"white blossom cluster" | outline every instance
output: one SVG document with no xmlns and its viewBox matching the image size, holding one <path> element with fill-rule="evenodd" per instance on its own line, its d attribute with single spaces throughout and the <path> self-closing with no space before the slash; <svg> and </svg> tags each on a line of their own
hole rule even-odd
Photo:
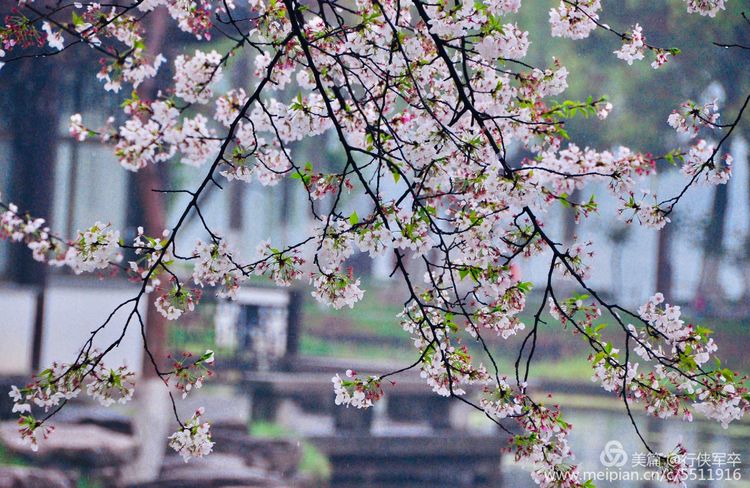
<svg viewBox="0 0 750 488">
<path fill-rule="evenodd" d="M 486 414 L 499 419 L 518 416 L 523 413 L 524 395 L 518 392 L 514 392 L 508 382 L 506 377 L 501 377 L 499 383 L 484 388 L 484 393 L 480 400 L 480 405 Z M 526 385 L 524 383 L 521 388 L 525 389 Z"/>
<path fill-rule="evenodd" d="M 716 146 L 701 139 L 695 145 L 691 147 L 685 159 L 685 161 L 681 169 L 684 174 L 689 177 L 701 177 L 697 180 L 703 183 L 711 185 L 726 184 L 731 176 L 733 158 L 730 154 L 726 154 L 721 158 L 717 156 Z"/>
<path fill-rule="evenodd" d="M 681 104 L 678 109 L 672 111 L 667 120 L 669 126 L 673 128 L 679 133 L 687 134 L 691 138 L 696 137 L 702 128 L 713 128 L 718 122 L 720 115 L 718 111 L 718 104 L 717 99 L 703 104 L 697 104 L 691 101 L 687 101 Z"/>
<path fill-rule="evenodd" d="M 77 274 L 106 269 L 122 260 L 120 249 L 120 233 L 108 224 L 98 222 L 89 228 L 78 232 L 74 240 L 66 242 L 52 234 L 44 219 L 21 215 L 17 206 L 11 203 L 0 208 L 6 208 L 0 215 L 0 238 L 23 243 L 32 251 L 32 256 L 36 261 L 45 262 L 52 266 L 68 266 Z"/>
<path fill-rule="evenodd" d="M 84 231 L 80 231 L 66 253 L 64 262 L 77 274 L 84 272 L 91 272 L 95 270 L 108 268 L 110 264 L 119 262 L 122 258 L 120 251 L 120 236 L 119 231 L 112 229 L 110 225 L 99 222 Z"/>
<path fill-rule="evenodd" d="M 681 414 L 684 419 L 692 421 L 693 411 L 720 422 L 725 429 L 732 421 L 740 419 L 750 410 L 750 404 L 746 398 L 747 388 L 738 384 L 736 374 L 727 368 L 705 375 L 704 369 L 718 348 L 707 329 L 689 324 L 682 320 L 680 307 L 664 303 L 664 296 L 658 292 L 639 308 L 638 313 L 647 328 L 638 328 L 628 323 L 628 331 L 635 343 L 633 351 L 644 363 L 627 362 L 627 368 L 620 360 L 620 351 L 609 344 L 602 344 L 600 352 L 590 357 L 594 371 L 592 381 L 600 383 L 605 390 L 616 392 L 626 391 L 630 400 L 645 403 L 647 412 L 662 419 Z M 590 331 L 588 335 L 598 341 L 598 331 Z"/>
<path fill-rule="evenodd" d="M 116 403 L 124 404 L 130 401 L 133 397 L 135 384 L 135 373 L 122 366 L 116 369 L 109 369 L 100 364 L 91 372 L 92 381 L 87 384 L 87 394 L 91 396 L 101 404 L 106 407 Z"/>
<path fill-rule="evenodd" d="M 206 352 L 193 361 L 192 354 L 188 352 L 184 353 L 181 358 L 174 360 L 171 375 L 174 380 L 176 389 L 181 392 L 182 399 L 186 398 L 193 389 L 200 389 L 207 378 L 213 375 L 213 371 L 210 368 L 214 365 L 215 359 L 213 350 L 206 350 Z"/>
<path fill-rule="evenodd" d="M 584 0 L 580 1 L 567 3 L 562 1 L 557 9 L 551 9 L 549 15 L 549 21 L 551 25 L 551 32 L 553 37 L 565 37 L 573 39 L 582 39 L 588 37 L 593 30 L 597 27 L 596 22 L 599 18 L 598 12 L 602 9 L 600 0 Z"/>
<path fill-rule="evenodd" d="M 631 66 L 635 60 L 640 60 L 644 58 L 645 38 L 640 25 L 636 24 L 631 32 L 627 35 L 627 41 L 623 43 L 622 47 L 614 52 L 618 58 L 624 60 Z"/>
<path fill-rule="evenodd" d="M 32 378 L 32 382 L 20 388 L 16 384 L 12 386 L 9 394 L 14 404 L 11 412 L 19 413 L 19 432 L 23 440 L 29 444 L 34 451 L 38 450 L 39 441 L 47 438 L 54 428 L 46 422 L 47 418 L 37 419 L 33 414 L 33 410 L 38 409 L 47 414 L 57 410 L 67 401 L 78 397 L 85 385 L 86 393 L 104 406 L 109 406 L 116 402 L 123 404 L 131 401 L 134 390 L 134 373 L 123 366 L 112 370 L 103 365 L 97 352 L 93 352 L 75 364 L 55 363 Z"/>
<path fill-rule="evenodd" d="M 687 4 L 687 11 L 690 13 L 698 13 L 704 16 L 715 17 L 718 12 L 726 8 L 726 0 L 685 0 Z"/>
<path fill-rule="evenodd" d="M 520 429 L 513 446 L 517 457 L 535 464 L 534 479 L 542 486 L 560 485 L 547 474 L 565 472 L 563 486 L 582 486 L 566 437 L 570 429 L 558 410 L 533 402 L 520 378 L 515 385 L 473 357 L 487 330 L 507 340 L 526 331 L 524 343 L 537 333 L 538 316 L 531 331 L 520 319 L 531 284 L 521 280 L 519 262 L 536 256 L 550 258 L 550 275 L 583 285 L 592 273 L 593 244 L 582 240 L 563 247 L 544 224 L 557 205 L 572 208 L 576 222 L 596 214 L 600 187 L 626 222 L 662 229 L 679 197 L 666 200 L 650 191 L 658 160 L 680 160 L 687 187 L 694 183 L 724 184 L 730 176 L 732 159 L 706 138 L 661 157 L 624 148 L 601 150 L 570 142 L 565 124 L 580 114 L 604 120 L 615 107 L 605 99 L 565 100 L 570 72 L 559 59 L 533 67 L 526 58 L 532 41 L 519 15 L 523 0 L 449 3 L 408 0 L 393 3 L 358 0 L 346 6 L 346 15 L 323 15 L 316 5 L 289 1 L 250 0 L 251 22 L 232 20 L 233 1 L 144 0 L 127 9 L 119 5 L 72 4 L 73 22 L 55 23 L 53 13 L 35 22 L 43 47 L 57 52 L 83 42 L 105 55 L 97 74 L 107 91 L 132 93 L 122 104 L 122 113 L 94 131 L 78 113 L 70 117 L 70 134 L 77 142 L 92 137 L 112 146 L 122 168 L 132 171 L 177 161 L 203 177 L 196 190 L 174 190 L 191 196 L 180 221 L 156 238 L 139 228 L 131 247 L 121 242 L 119 232 L 101 223 L 80 231 L 70 243 L 51 235 L 43 220 L 23 215 L 8 205 L 0 216 L 0 237 L 27 244 L 36 260 L 68 266 L 77 273 L 110 269 L 121 260 L 121 249 L 132 248 L 136 256 L 128 264 L 129 277 L 144 284 L 135 304 L 148 292 L 158 312 L 172 321 L 195 309 L 204 286 L 231 300 L 251 274 L 264 275 L 282 287 L 306 279 L 316 300 L 333 308 L 352 307 L 365 296 L 353 259 L 356 249 L 373 257 L 393 255 L 395 272 L 407 283 L 409 296 L 400 319 L 420 357 L 414 367 L 438 395 L 457 396 L 483 390 L 479 407 L 493 419 L 515 419 Z M 545 291 L 551 316 L 591 341 L 593 380 L 660 417 L 701 413 L 726 425 L 749 409 L 743 380 L 726 368 L 703 371 L 717 348 L 706 330 L 684 322 L 677 307 L 663 305 L 663 297 L 656 295 L 638 311 L 644 326 L 620 323 L 638 363 L 627 360 L 596 328 L 607 305 L 601 298 L 578 296 L 558 301 L 551 278 Z M 270 187 L 288 179 L 305 192 L 315 224 L 305 240 L 274 246 L 266 240 L 257 247 L 255 261 L 245 261 L 204 219 L 200 207 L 206 188 L 221 187 L 218 177 Z M 26 388 L 12 390 L 23 436 L 34 444 L 50 433 L 48 424 L 31 416 L 32 407 L 50 409 L 85 390 L 104 405 L 130 400 L 133 376 L 125 369 L 107 369 L 85 358 L 67 369 L 55 364 Z M 652 55 L 651 67 L 658 68 L 680 52 L 649 45 L 639 22 L 623 32 L 607 24 L 601 0 L 563 0 L 548 12 L 552 37 L 586 39 L 597 28 L 623 42 L 613 54 L 629 64 Z M 203 42 L 233 26 L 240 40 L 169 56 L 147 52 L 141 17 L 164 8 L 178 28 Z M 352 372 L 332 378 L 336 403 L 366 409 L 383 395 L 380 377 L 360 378 Z M 684 103 L 667 118 L 671 128 L 694 139 L 702 131 L 720 129 L 717 103 Z M 170 445 L 186 460 L 211 453 L 213 443 L 201 409 L 170 438 Z M 175 360 L 168 379 L 184 396 L 211 375 L 212 351 L 194 361 L 189 354 Z M 186 257 L 177 252 L 185 216 L 197 213 L 207 234 Z M 240 85 L 222 74 L 242 48 L 252 52 L 252 79 Z M 168 87 L 148 96 L 136 90 L 165 64 L 175 67 Z M 725 8 L 725 0 L 686 0 L 688 11 L 712 17 Z M 331 158 L 327 151 L 311 151 L 311 161 L 299 161 L 298 146 L 319 147 L 336 139 L 342 158 Z M 18 48 L 13 28 L 0 29 L 1 55 Z M 589 189 L 597 190 L 597 199 L 578 200 Z"/>
<path fill-rule="evenodd" d="M 327 274 L 322 274 L 311 279 L 311 283 L 313 286 L 312 296 L 322 303 L 333 307 L 339 309 L 345 306 L 351 308 L 364 297 L 364 292 L 360 287 L 360 280 L 352 278 L 346 274 L 337 272 Z"/>
<path fill-rule="evenodd" d="M 345 378 L 341 378 L 337 373 L 332 379 L 334 389 L 336 405 L 352 406 L 361 409 L 372 407 L 376 401 L 382 397 L 383 392 L 380 386 L 380 377 L 370 376 L 364 379 L 357 378 L 355 372 L 347 369 Z"/>
<path fill-rule="evenodd" d="M 192 279 L 197 286 L 212 286 L 217 287 L 217 296 L 234 298 L 241 283 L 246 280 L 246 276 L 234 261 L 235 257 L 225 239 L 217 243 L 206 243 L 198 241 L 194 250 L 194 255 L 196 259 L 193 270 Z"/>
<path fill-rule="evenodd" d="M 183 425 L 178 431 L 169 436 L 169 446 L 182 456 L 185 464 L 192 458 L 198 458 L 206 456 L 212 452 L 214 444 L 211 439 L 209 422 L 201 422 L 201 417 L 205 412 L 203 407 L 200 407 L 193 415 L 190 420 Z"/>
<path fill-rule="evenodd" d="M 187 102 L 205 104 L 212 98 L 213 93 L 211 85 L 219 81 L 222 75 L 221 64 L 221 55 L 214 50 L 207 53 L 196 49 L 193 56 L 180 55 L 175 58 L 175 73 L 174 77 L 175 85 L 175 94 Z"/>
</svg>

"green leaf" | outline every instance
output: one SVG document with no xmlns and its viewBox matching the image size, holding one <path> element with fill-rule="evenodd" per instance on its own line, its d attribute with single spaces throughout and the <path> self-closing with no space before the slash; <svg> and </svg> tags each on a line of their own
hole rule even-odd
<svg viewBox="0 0 750 488">
<path fill-rule="evenodd" d="M 291 109 L 296 111 L 303 110 L 304 106 L 301 92 L 298 92 L 297 96 L 294 102 L 293 101 L 290 107 Z"/>
<path fill-rule="evenodd" d="M 524 293 L 527 293 L 531 291 L 533 287 L 533 283 L 531 282 L 519 282 L 517 286 L 520 291 Z"/>
<path fill-rule="evenodd" d="M 72 20 L 73 24 L 77 27 L 83 25 L 84 21 L 82 17 L 78 15 L 74 10 L 72 13 Z"/>
<path fill-rule="evenodd" d="M 734 372 L 727 368 L 724 368 L 724 369 L 720 371 L 721 375 L 729 381 L 733 381 L 734 379 Z"/>
<path fill-rule="evenodd" d="M 359 218 L 356 212 L 357 211 L 353 211 L 349 218 L 350 225 L 354 226 L 359 222 Z"/>
</svg>

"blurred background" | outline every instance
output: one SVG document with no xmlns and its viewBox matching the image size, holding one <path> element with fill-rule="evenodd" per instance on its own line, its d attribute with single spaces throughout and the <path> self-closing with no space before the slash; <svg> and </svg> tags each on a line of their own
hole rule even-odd
<svg viewBox="0 0 750 488">
<path fill-rule="evenodd" d="M 217 445 L 215 455 L 186 465 L 174 454 L 166 452 L 166 435 L 173 430 L 164 385 L 140 390 L 135 403 L 105 409 L 81 399 L 55 419 L 58 430 L 36 456 L 16 441 L 9 397 L 0 394 L 0 487 L 211 486 L 534 486 L 526 470 L 501 451 L 507 437 L 479 414 L 432 394 L 415 373 L 400 377 L 377 408 L 365 412 L 334 407 L 330 376 L 351 367 L 364 372 L 383 372 L 413 362 L 417 356 L 396 318 L 407 296 L 399 281 L 390 279 L 393 261 L 356 254 L 349 263 L 364 282 L 365 298 L 352 310 L 333 311 L 316 304 L 305 287 L 279 290 L 261 280 L 247 284 L 236 303 L 217 302 L 208 292 L 197 311 L 169 324 L 144 306 L 151 349 L 162 355 L 216 350 L 216 377 L 177 406 L 183 415 L 205 405 Z M 0 71 L 0 194 L 35 216 L 45 217 L 59 234 L 67 237 L 97 221 L 110 222 L 130 241 L 141 224 L 153 235 L 170 226 L 185 203 L 181 196 L 156 194 L 150 188 L 192 188 L 202 177 L 203 170 L 170 162 L 131 173 L 120 167 L 110 148 L 93 139 L 77 144 L 68 134 L 69 114 L 81 112 L 88 127 L 99 127 L 113 114 L 116 125 L 124 120 L 119 105 L 130 94 L 108 95 L 96 79 L 97 57 L 81 46 L 54 57 L 17 62 Z M 686 14 L 684 1 L 604 0 L 605 21 L 622 32 L 639 21 L 651 45 L 680 48 L 683 53 L 657 72 L 645 61 L 629 66 L 612 55 L 620 41 L 599 29 L 586 41 L 551 39 L 546 15 L 553 1 L 526 1 L 516 19 L 532 40 L 528 63 L 545 67 L 557 56 L 570 71 L 567 99 L 607 96 L 615 108 L 607 121 L 575 119 L 568 128 L 572 141 L 604 151 L 622 145 L 659 156 L 685 143 L 666 123 L 669 113 L 685 100 L 718 100 L 723 124 L 732 121 L 750 89 L 750 51 L 715 47 L 711 42 L 750 44 L 750 27 L 740 15 L 744 2 L 731 0 L 715 20 Z M 714 330 L 723 364 L 744 374 L 750 371 L 748 319 L 750 312 L 750 176 L 748 169 L 749 123 L 743 122 L 726 142 L 735 159 L 730 184 L 692 189 L 662 233 L 623 223 L 606 197 L 598 199 L 601 213 L 576 226 L 571 212 L 561 207 L 546 216 L 545 225 L 560 242 L 592 239 L 596 253 L 591 284 L 608 297 L 635 308 L 658 289 L 691 320 Z M 87 336 L 117 304 L 134 295 L 133 285 L 121 277 L 80 276 L 34 263 L 26 247 L 0 242 L 0 382 L 6 390 L 54 361 L 70 361 Z M 592 383 L 585 343 L 558 324 L 551 323 L 540 331 L 531 384 L 539 399 L 551 392 L 573 426 L 573 447 L 584 471 L 604 471 L 599 455 L 610 440 L 620 442 L 629 457 L 623 470 L 643 471 L 646 458 L 620 402 Z M 233 181 L 207 195 L 201 205 L 209 221 L 250 258 L 261 239 L 290 244 L 305 236 L 313 223 L 304 192 L 296 180 L 286 179 L 273 188 Z M 680 438 L 697 459 L 703 453 L 702 478 L 689 486 L 750 486 L 750 423 L 739 422 L 727 430 L 708 422 L 659 421 L 639 414 L 636 418 L 652 445 L 668 451 Z M 320 168 L 338 168 L 343 158 L 333 133 L 292 146 L 296 158 Z M 151 49 L 172 56 L 200 47 L 161 16 L 150 16 Z M 125 363 L 147 378 L 138 330 L 132 329 L 107 364 Z M 253 59 L 239 55 L 228 65 L 219 91 L 252 84 Z M 652 190 L 667 198 L 679 192 L 685 181 L 678 169 L 660 161 Z M 503 370 L 511 375 L 522 335 L 505 340 L 487 336 Z M 545 262 L 530 260 L 520 267 L 523 279 L 540 285 L 546 279 Z M 155 81 L 141 90 L 153 96 L 170 82 L 170 66 L 164 66 Z M 183 229 L 182 243 L 204 237 L 197 217 Z M 597 486 L 656 486 L 658 482 L 598 481 Z M 370 209 L 352 194 L 346 206 L 364 216 Z M 740 470 L 740 479 L 714 473 L 718 469 Z M 120 330 L 107 328 L 100 344 L 117 337 Z M 585 199 L 602 189 L 587 188 L 577 197 Z M 542 297 L 531 293 L 529 312 Z M 525 155 L 511 146 L 511 160 Z M 217 41 L 213 47 L 222 52 L 228 47 Z"/>
</svg>

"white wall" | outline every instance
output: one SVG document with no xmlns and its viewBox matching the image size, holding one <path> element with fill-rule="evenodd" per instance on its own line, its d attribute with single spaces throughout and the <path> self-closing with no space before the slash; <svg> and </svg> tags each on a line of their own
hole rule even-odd
<svg viewBox="0 0 750 488">
<path fill-rule="evenodd" d="M 60 284 L 53 282 L 47 289 L 44 311 L 44 329 L 42 341 L 41 364 L 44 367 L 54 361 L 69 362 L 75 359 L 81 347 L 89 337 L 91 332 L 104 322 L 108 316 L 120 303 L 135 296 L 138 289 L 131 285 L 92 280 L 84 283 L 71 280 L 61 280 Z M 115 367 L 125 364 L 133 371 L 140 372 L 143 352 L 138 319 L 133 317 L 125 336 L 119 347 L 111 351 L 104 360 L 105 365 Z M 98 333 L 93 344 L 102 351 L 118 338 L 132 309 L 132 304 L 128 304 L 115 315 L 107 327 Z M 141 314 L 145 318 L 145 303 L 142 299 L 140 308 Z"/>
<path fill-rule="evenodd" d="M 34 291 L 26 288 L 9 288 L 2 287 L 0 291 L 0 359 L 0 375 L 26 375 L 30 373 L 33 335 L 33 327 L 36 303 L 36 295 Z"/>
</svg>

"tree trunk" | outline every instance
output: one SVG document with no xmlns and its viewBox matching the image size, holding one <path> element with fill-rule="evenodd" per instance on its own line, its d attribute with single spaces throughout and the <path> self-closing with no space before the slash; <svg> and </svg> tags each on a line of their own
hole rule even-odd
<svg viewBox="0 0 750 488">
<path fill-rule="evenodd" d="M 57 151 L 59 116 L 59 92 L 60 72 L 50 60 L 28 60 L 19 61 L 13 68 L 4 70 L 12 77 L 9 84 L 12 100 L 9 121 L 12 154 L 10 175 L 9 200 L 17 204 L 22 212 L 28 212 L 31 216 L 45 218 L 49 223 L 52 213 L 52 201 Z M 9 251 L 9 267 L 8 278 L 17 283 L 35 287 L 37 292 L 37 304 L 35 313 L 30 366 L 34 372 L 40 368 L 41 347 L 43 335 L 44 294 L 47 281 L 48 265 L 35 261 L 25 245 L 11 245 Z"/>
<path fill-rule="evenodd" d="M 569 245 L 572 244 L 576 237 L 576 232 L 575 211 L 571 207 L 562 207 L 562 232 L 565 245 Z M 570 201 L 575 201 L 580 197 L 580 193 L 578 190 L 574 190 L 569 196 Z"/>
<path fill-rule="evenodd" d="M 239 247 L 243 238 L 244 220 L 244 209 L 243 205 L 245 200 L 247 182 L 235 181 L 229 184 L 227 188 L 228 193 L 229 215 L 229 243 L 234 247 Z M 247 56 L 239 56 L 232 72 L 232 81 L 235 86 L 242 86 L 247 78 L 247 74 L 250 70 Z"/>
<path fill-rule="evenodd" d="M 741 313 L 750 314 L 750 199 L 749 197 L 747 213 L 748 219 L 745 237 L 744 248 L 744 255 L 741 255 L 744 287 L 743 295 L 741 301 L 744 308 Z M 747 177 L 748 175 L 746 192 L 750 194 L 750 130 L 746 129 L 742 133 L 742 141 L 745 146 L 745 159 L 744 163 L 748 168 Z"/>
<path fill-rule="evenodd" d="M 713 200 L 709 223 L 704 233 L 703 255 L 700 278 L 696 295 L 696 306 L 699 312 L 713 313 L 724 304 L 725 295 L 719 279 L 719 271 L 724 249 L 723 245 L 724 241 L 726 213 L 728 202 L 728 184 L 715 186 Z"/>
<path fill-rule="evenodd" d="M 666 297 L 667 301 L 673 300 L 672 294 L 673 276 L 673 271 L 671 249 L 674 223 L 666 225 L 658 234 L 656 273 L 656 291 L 660 292 Z"/>
<path fill-rule="evenodd" d="M 14 78 L 10 81 L 12 96 L 15 102 L 11 104 L 10 123 L 12 157 L 9 197 L 23 211 L 35 217 L 41 217 L 49 220 L 51 215 L 59 121 L 59 106 L 55 102 L 59 100 L 59 69 L 55 69 L 48 60 L 22 60 L 6 71 Z M 42 286 L 45 282 L 48 265 L 34 261 L 26 246 L 10 246 L 10 261 L 13 265 L 9 270 L 9 278 L 18 283 Z"/>
<path fill-rule="evenodd" d="M 137 391 L 138 414 L 134 418 L 135 431 L 140 449 L 138 455 L 125 474 L 128 484 L 147 482 L 156 480 L 160 474 L 171 417 L 167 388 L 158 376 L 148 355 L 144 353 L 142 367 L 142 380 Z M 147 165 L 133 176 L 133 186 L 140 205 L 142 223 L 147 234 L 157 236 L 167 227 L 166 216 L 166 203 L 164 194 L 152 190 L 165 188 L 165 179 L 155 165 Z M 147 304 L 145 336 L 148 346 L 160 368 L 165 365 L 168 348 L 167 344 L 168 322 L 156 309 L 153 303 L 153 296 L 148 296 Z M 157 9 L 148 16 L 146 30 L 149 34 L 147 48 L 150 54 L 155 55 L 163 51 L 169 20 L 165 9 Z M 139 98 L 153 100 L 158 92 L 156 79 L 148 79 L 139 88 Z"/>
</svg>

